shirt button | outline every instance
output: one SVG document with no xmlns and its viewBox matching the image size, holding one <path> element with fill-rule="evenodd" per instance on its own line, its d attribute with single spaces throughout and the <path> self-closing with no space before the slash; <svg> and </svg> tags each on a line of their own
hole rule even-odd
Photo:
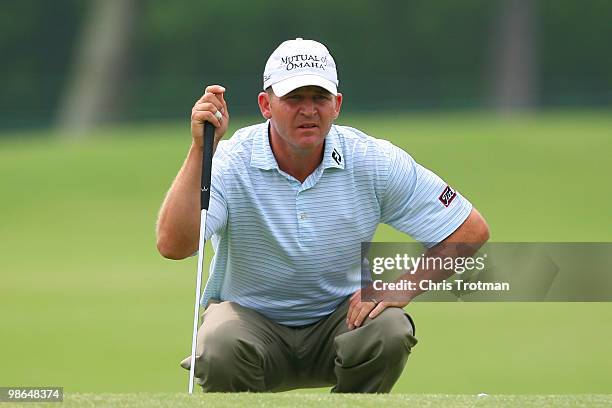
<svg viewBox="0 0 612 408">
<path fill-rule="evenodd" d="M 299 218 L 302 220 L 306 219 L 307 217 L 306 213 L 300 213 Z"/>
</svg>

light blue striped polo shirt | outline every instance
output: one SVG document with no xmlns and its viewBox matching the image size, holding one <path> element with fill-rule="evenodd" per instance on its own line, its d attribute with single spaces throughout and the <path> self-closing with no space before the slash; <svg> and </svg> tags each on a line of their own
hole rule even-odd
<svg viewBox="0 0 612 408">
<path fill-rule="evenodd" d="M 326 137 L 323 160 L 316 170 L 302 183 L 280 170 L 270 146 L 267 122 L 238 130 L 231 139 L 219 142 L 213 161 L 211 196 L 206 228 L 206 239 L 211 237 L 215 254 L 211 263 L 210 274 L 202 299 L 203 306 L 212 298 L 236 302 L 254 310 L 283 325 L 295 326 L 310 324 L 332 313 L 343 300 L 360 288 L 361 266 L 361 242 L 371 240 L 379 223 L 385 223 L 430 246 L 444 239 L 460 226 L 470 213 L 472 206 L 459 192 L 446 206 L 443 197 L 448 185 L 432 172 L 419 165 L 406 152 L 387 141 L 373 138 L 353 128 L 334 125 Z"/>
</svg>

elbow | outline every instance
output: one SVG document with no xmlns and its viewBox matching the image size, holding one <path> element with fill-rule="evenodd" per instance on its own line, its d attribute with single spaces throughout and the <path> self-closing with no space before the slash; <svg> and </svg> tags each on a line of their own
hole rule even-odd
<svg viewBox="0 0 612 408">
<path fill-rule="evenodd" d="M 485 224 L 483 229 L 481 232 L 481 241 L 483 244 L 487 242 L 490 238 L 490 233 L 488 225 Z"/>
<path fill-rule="evenodd" d="M 479 222 L 478 235 L 478 241 L 482 243 L 483 244 L 487 242 L 489 240 L 490 236 L 490 230 L 488 225 L 486 221 L 483 216 L 479 214 L 480 218 Z"/>
<path fill-rule="evenodd" d="M 157 243 L 157 249 L 160 254 L 165 258 L 173 260 L 180 260 L 186 258 L 191 254 L 185 254 L 185 252 L 181 250 L 169 240 L 161 236 L 158 236 Z"/>
</svg>

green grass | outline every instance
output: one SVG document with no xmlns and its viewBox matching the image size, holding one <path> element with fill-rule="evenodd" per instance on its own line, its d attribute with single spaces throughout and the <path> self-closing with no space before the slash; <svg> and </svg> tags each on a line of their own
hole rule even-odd
<svg viewBox="0 0 612 408">
<path fill-rule="evenodd" d="M 145 408 L 168 407 L 176 408 L 210 406 L 217 408 L 258 407 L 290 408 L 313 407 L 347 408 L 380 406 L 397 407 L 443 407 L 466 408 L 502 407 L 540 408 L 545 407 L 609 407 L 612 403 L 612 395 L 493 395 L 482 396 L 474 395 L 410 395 L 406 394 L 388 395 L 358 395 L 354 394 L 336 395 L 304 394 L 213 394 L 190 396 L 186 394 L 170 393 L 142 393 L 138 394 L 72 394 L 65 397 L 62 407 L 141 407 Z M 20 408 L 40 406 L 42 404 L 24 403 L 10 403 L 2 406 Z"/>
<path fill-rule="evenodd" d="M 180 262 L 164 260 L 155 251 L 154 222 L 162 199 L 185 156 L 190 137 L 186 125 L 153 124 L 104 129 L 86 142 L 73 142 L 43 135 L 11 134 L 0 138 L 0 178 L 3 182 L 0 204 L 0 319 L 2 323 L 0 357 L 0 385 L 63 385 L 68 393 L 67 405 L 83 406 L 92 397 L 71 392 L 183 392 L 188 378 L 177 363 L 189 353 L 195 258 Z M 438 173 L 469 198 L 488 219 L 494 241 L 611 241 L 612 237 L 609 185 L 612 117 L 609 113 L 561 113 L 507 120 L 474 114 L 425 115 L 394 115 L 351 118 L 342 121 L 403 146 L 418 161 Z M 431 396 L 394 396 L 396 403 L 471 405 L 477 393 L 508 394 L 611 394 L 612 350 L 609 346 L 611 305 L 607 303 L 532 303 L 468 304 L 415 303 L 408 307 L 416 320 L 419 341 L 393 393 L 436 394 Z M 595 396 L 551 397 L 554 405 L 571 405 Z M 382 226 L 375 239 L 394 241 L 408 238 Z M 100 395 L 99 402 L 116 398 L 118 406 L 150 397 Z M 499 396 L 501 404 L 531 404 L 527 397 Z M 321 398 L 322 403 L 336 404 L 322 389 L 306 391 L 311 398 Z M 289 393 L 276 398 L 288 407 L 300 401 Z M 176 406 L 188 403 L 185 396 L 164 394 Z M 356 406 L 368 406 L 370 397 L 352 397 Z M 244 396 L 260 406 L 272 397 Z M 212 402 L 232 401 L 233 396 L 210 396 Z M 471 394 L 449 397 L 440 394 Z"/>
</svg>

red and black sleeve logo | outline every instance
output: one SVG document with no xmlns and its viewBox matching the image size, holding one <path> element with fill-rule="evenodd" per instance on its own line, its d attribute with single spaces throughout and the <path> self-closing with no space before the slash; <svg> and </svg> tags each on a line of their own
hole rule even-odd
<svg viewBox="0 0 612 408">
<path fill-rule="evenodd" d="M 456 191 L 449 186 L 447 185 L 443 192 L 442 193 L 439 197 L 440 202 L 446 207 L 448 207 L 457 195 Z"/>
</svg>

